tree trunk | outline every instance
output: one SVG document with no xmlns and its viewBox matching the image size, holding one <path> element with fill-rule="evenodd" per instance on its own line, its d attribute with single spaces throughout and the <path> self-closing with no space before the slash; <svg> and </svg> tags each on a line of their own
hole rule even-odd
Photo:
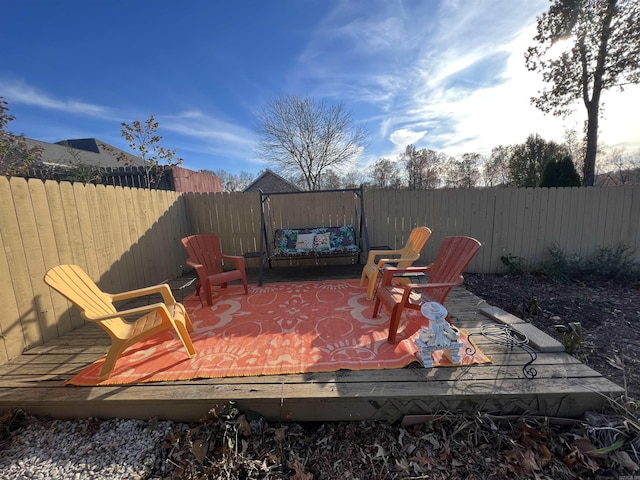
<svg viewBox="0 0 640 480">
<path fill-rule="evenodd" d="M 586 67 L 587 61 L 585 51 L 582 52 L 583 76 L 583 97 L 587 110 L 588 115 L 587 126 L 587 141 L 583 172 L 583 186 L 593 186 L 595 182 L 595 165 L 597 153 L 598 137 L 598 128 L 600 97 L 603 87 L 603 80 L 605 73 L 606 60 L 608 53 L 608 46 L 611 35 L 611 24 L 616 12 L 617 0 L 607 0 L 607 8 L 602 22 L 602 30 L 597 57 L 596 66 L 593 75 L 593 89 L 591 100 L 588 100 L 587 90 L 588 78 L 586 74 Z"/>
<path fill-rule="evenodd" d="M 583 170 L 583 186 L 593 186 L 595 182 L 595 167 L 598 144 L 598 133 L 599 101 L 591 101 L 587 109 L 588 116 L 587 125 L 587 134 L 586 149 Z"/>
</svg>

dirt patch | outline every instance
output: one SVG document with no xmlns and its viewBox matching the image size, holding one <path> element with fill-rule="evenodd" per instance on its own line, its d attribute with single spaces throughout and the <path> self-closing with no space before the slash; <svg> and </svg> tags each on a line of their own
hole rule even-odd
<svg viewBox="0 0 640 480">
<path fill-rule="evenodd" d="M 581 324 L 582 339 L 576 340 L 574 356 L 617 384 L 626 388 L 630 397 L 640 400 L 640 359 L 637 354 L 640 348 L 640 286 L 598 281 L 568 285 L 555 282 L 541 275 L 505 275 L 465 274 L 465 288 L 482 298 L 489 304 L 500 308 L 530 322 L 542 331 L 563 342 L 564 330 L 570 333 L 572 322 Z"/>
</svg>

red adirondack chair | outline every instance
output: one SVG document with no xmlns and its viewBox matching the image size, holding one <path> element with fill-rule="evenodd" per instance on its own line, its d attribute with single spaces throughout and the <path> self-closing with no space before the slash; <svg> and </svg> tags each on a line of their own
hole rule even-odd
<svg viewBox="0 0 640 480">
<path fill-rule="evenodd" d="M 227 287 L 228 282 L 239 280 L 243 283 L 245 294 L 248 294 L 244 257 L 240 256 L 225 255 L 221 251 L 219 236 L 214 234 L 199 234 L 186 237 L 181 240 L 189 255 L 186 264 L 195 269 L 198 276 L 198 281 L 195 293 L 199 296 L 202 288 L 208 305 L 213 305 L 211 287 L 218 284 L 223 288 Z M 229 261 L 235 264 L 235 268 L 230 270 L 223 270 L 223 261 Z"/>
<path fill-rule="evenodd" d="M 402 268 L 386 267 L 381 284 L 376 293 L 376 299 L 373 312 L 373 318 L 377 317 L 381 305 L 385 305 L 390 313 L 390 321 L 388 341 L 395 342 L 397 332 L 401 315 L 404 308 L 409 308 L 419 310 L 422 304 L 429 301 L 443 304 L 450 291 L 463 283 L 463 272 L 480 248 L 481 244 L 473 238 L 461 236 L 451 236 L 444 239 L 433 263 L 424 267 L 412 267 Z M 396 275 L 409 272 L 429 275 L 426 283 L 400 285 L 394 284 L 393 277 Z M 448 316 L 446 321 L 450 321 Z"/>
</svg>

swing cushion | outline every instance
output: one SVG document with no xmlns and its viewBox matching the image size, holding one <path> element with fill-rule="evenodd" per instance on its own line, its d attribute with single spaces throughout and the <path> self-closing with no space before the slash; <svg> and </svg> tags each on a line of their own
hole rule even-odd
<svg viewBox="0 0 640 480">
<path fill-rule="evenodd" d="M 301 252 L 306 251 L 312 250 L 314 246 L 314 235 L 312 232 L 307 234 L 298 234 L 296 241 L 296 250 Z"/>
<path fill-rule="evenodd" d="M 313 248 L 317 251 L 329 251 L 331 247 L 330 240 L 330 232 L 324 233 L 318 233 L 314 235 Z"/>
<path fill-rule="evenodd" d="M 272 253 L 272 257 L 293 256 L 304 256 L 320 254 L 333 254 L 337 255 L 346 254 L 357 254 L 360 250 L 355 238 L 355 232 L 352 224 L 339 227 L 327 227 L 292 229 L 276 229 L 274 233 L 274 249 Z M 311 245 L 311 249 L 302 249 L 297 248 L 299 238 L 304 235 L 310 235 L 313 237 L 302 237 L 304 239 L 312 238 Z"/>
</svg>

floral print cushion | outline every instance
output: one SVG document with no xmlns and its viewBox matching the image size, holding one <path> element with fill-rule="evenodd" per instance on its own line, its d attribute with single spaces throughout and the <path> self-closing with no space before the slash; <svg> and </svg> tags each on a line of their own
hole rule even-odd
<svg viewBox="0 0 640 480">
<path fill-rule="evenodd" d="M 274 235 L 274 249 L 272 253 L 273 256 L 300 256 L 311 255 L 319 253 L 324 254 L 334 254 L 359 253 L 359 247 L 355 242 L 355 233 L 352 225 L 338 227 L 326 227 L 295 229 L 276 229 Z M 309 234 L 314 234 L 313 250 L 309 250 L 299 251 L 296 247 L 298 240 L 298 235 L 306 235 Z M 327 246 L 327 235 L 329 241 Z"/>
</svg>

